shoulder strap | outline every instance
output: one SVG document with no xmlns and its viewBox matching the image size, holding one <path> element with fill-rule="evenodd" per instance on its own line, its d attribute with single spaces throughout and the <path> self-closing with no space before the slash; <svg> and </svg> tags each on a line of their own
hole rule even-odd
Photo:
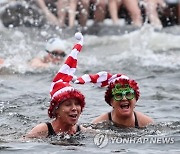
<svg viewBox="0 0 180 154">
<path fill-rule="evenodd" d="M 135 128 L 139 128 L 139 126 L 137 116 L 135 112 L 134 111 L 135 121 Z"/>
<path fill-rule="evenodd" d="M 110 113 L 109 111 L 108 115 L 109 121 L 112 121 L 111 111 Z"/>
<path fill-rule="evenodd" d="M 56 135 L 56 134 L 51 124 L 52 123 L 46 122 L 48 129 L 48 137 L 51 136 Z"/>
<path fill-rule="evenodd" d="M 76 132 L 76 133 L 81 131 L 80 125 L 77 125 Z"/>
</svg>

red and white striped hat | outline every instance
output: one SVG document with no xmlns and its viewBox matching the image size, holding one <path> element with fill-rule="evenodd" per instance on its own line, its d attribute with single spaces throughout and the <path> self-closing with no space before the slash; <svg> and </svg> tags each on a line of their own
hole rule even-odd
<svg viewBox="0 0 180 154">
<path fill-rule="evenodd" d="M 75 44 L 71 52 L 68 56 L 65 62 L 62 66 L 58 72 L 55 76 L 51 85 L 50 91 L 51 99 L 50 105 L 48 110 L 48 114 L 50 118 L 54 118 L 56 115 L 55 116 L 55 111 L 59 106 L 62 102 L 70 98 L 73 98 L 78 99 L 79 103 L 80 101 L 81 109 L 83 109 L 85 105 L 85 99 L 83 94 L 79 91 L 73 88 L 70 84 L 70 83 L 73 79 L 75 71 L 76 71 L 77 63 L 77 56 L 80 51 L 81 51 L 83 44 L 83 35 L 79 32 L 75 34 L 75 38 L 80 41 L 76 44 Z"/>
<path fill-rule="evenodd" d="M 79 84 L 90 83 L 90 82 L 95 84 L 99 87 L 104 87 L 110 84 L 110 83 L 116 81 L 114 80 L 123 79 L 128 79 L 130 78 L 125 75 L 121 74 L 115 74 L 113 75 L 105 71 L 100 71 L 102 72 L 98 72 L 97 74 L 85 74 L 82 76 L 76 79 L 74 83 Z"/>
<path fill-rule="evenodd" d="M 110 102 L 112 97 L 112 90 L 115 86 L 115 84 L 119 83 L 123 85 L 126 84 L 127 84 L 132 88 L 133 88 L 136 94 L 136 100 L 138 100 L 140 95 L 139 89 L 138 85 L 136 81 L 131 79 L 127 76 L 123 74 L 115 74 L 113 75 L 107 72 L 103 71 L 96 74 L 85 74 L 77 79 L 74 83 L 78 84 L 93 83 L 100 87 L 103 87 L 108 86 L 108 87 L 105 94 L 105 100 L 110 106 L 111 104 Z"/>
</svg>

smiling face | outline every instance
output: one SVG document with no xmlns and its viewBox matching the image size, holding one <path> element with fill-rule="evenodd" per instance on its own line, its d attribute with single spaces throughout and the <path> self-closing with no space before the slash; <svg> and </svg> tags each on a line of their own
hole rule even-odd
<svg viewBox="0 0 180 154">
<path fill-rule="evenodd" d="M 113 97 L 116 101 L 120 101 L 121 100 L 123 96 L 127 97 L 125 98 L 130 100 L 133 99 L 135 96 L 136 102 L 139 98 L 140 94 L 138 85 L 136 81 L 131 79 L 119 79 L 114 82 L 111 82 L 107 88 L 106 92 L 105 93 L 105 101 L 111 106 L 112 99 Z"/>
<path fill-rule="evenodd" d="M 80 102 L 76 99 L 68 99 L 62 103 L 56 111 L 56 115 L 57 119 L 61 120 L 64 123 L 68 125 L 75 125 L 77 122 L 81 113 L 81 107 Z"/>
<path fill-rule="evenodd" d="M 124 95 L 122 100 L 118 100 L 118 101 L 113 98 L 111 100 L 111 104 L 115 113 L 117 113 L 115 114 L 119 116 L 117 117 L 128 117 L 132 115 L 136 102 L 136 99 L 134 98 L 130 100 L 128 100 Z"/>
</svg>

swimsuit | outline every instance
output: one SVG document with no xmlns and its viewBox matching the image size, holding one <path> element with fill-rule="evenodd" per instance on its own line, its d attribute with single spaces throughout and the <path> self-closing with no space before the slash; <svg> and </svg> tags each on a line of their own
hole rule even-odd
<svg viewBox="0 0 180 154">
<path fill-rule="evenodd" d="M 48 129 L 48 136 L 46 137 L 53 136 L 57 135 L 54 130 L 51 123 L 47 122 L 46 122 Z M 81 129 L 79 125 L 77 125 L 76 133 L 81 131 Z"/>
<path fill-rule="evenodd" d="M 134 111 L 135 121 L 135 128 L 139 128 L 139 126 L 137 116 L 135 112 Z M 111 112 L 109 112 L 108 115 L 109 121 L 110 121 L 114 123 L 112 119 Z"/>
</svg>

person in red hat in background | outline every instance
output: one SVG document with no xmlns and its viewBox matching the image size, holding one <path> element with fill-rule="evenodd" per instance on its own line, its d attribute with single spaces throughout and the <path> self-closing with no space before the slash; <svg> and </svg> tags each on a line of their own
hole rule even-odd
<svg viewBox="0 0 180 154">
<path fill-rule="evenodd" d="M 65 51 L 66 49 L 65 42 L 62 40 L 58 38 L 52 38 L 50 39 L 49 39 L 46 45 L 45 50 L 47 52 L 47 56 L 46 54 L 43 58 L 37 57 L 33 58 L 30 62 L 30 66 L 34 68 L 44 68 L 49 67 L 50 64 L 58 64 L 64 60 L 64 58 L 66 55 Z"/>
<path fill-rule="evenodd" d="M 94 119 L 93 122 L 95 124 L 107 121 L 108 122 L 112 122 L 115 126 L 122 127 L 132 127 L 139 128 L 144 127 L 154 122 L 153 121 L 150 117 L 149 117 L 142 113 L 134 110 L 136 103 L 138 100 L 140 95 L 139 88 L 137 82 L 122 74 L 115 74 L 113 75 L 109 73 L 103 71 L 96 74 L 92 74 L 90 75 L 86 74 L 76 80 L 75 83 L 80 84 L 82 84 L 90 82 L 94 83 L 101 87 L 108 86 L 106 91 L 105 94 L 105 100 L 111 107 L 112 105 L 112 111 L 108 113 L 105 113 Z"/>
<path fill-rule="evenodd" d="M 47 137 L 59 134 L 60 133 L 66 133 L 70 135 L 74 134 L 82 130 L 84 128 L 83 127 L 77 124 L 79 117 L 81 114 L 85 105 L 85 98 L 83 94 L 79 91 L 71 86 L 70 83 L 73 79 L 77 64 L 77 56 L 78 54 L 81 50 L 83 43 L 83 37 L 81 33 L 76 33 L 75 36 L 78 40 L 80 40 L 78 44 L 75 45 L 70 54 L 67 58 L 65 62 L 62 66 L 59 71 L 54 78 L 52 83 L 50 92 L 51 98 L 50 105 L 48 110 L 48 114 L 50 118 L 54 118 L 52 122 L 42 123 L 34 127 L 26 136 L 28 138 L 40 138 Z"/>
</svg>

